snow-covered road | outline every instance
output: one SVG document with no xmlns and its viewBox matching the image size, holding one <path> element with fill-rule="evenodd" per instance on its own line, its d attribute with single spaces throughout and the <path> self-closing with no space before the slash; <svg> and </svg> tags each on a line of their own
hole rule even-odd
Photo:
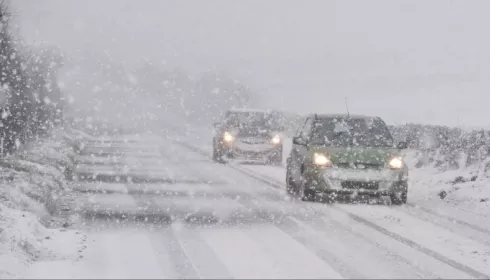
<svg viewBox="0 0 490 280">
<path fill-rule="evenodd" d="M 287 195 L 283 183 L 283 168 L 248 165 L 224 165 L 213 163 L 208 156 L 209 152 L 185 141 L 152 135 L 144 135 L 88 143 L 78 159 L 76 193 L 60 200 L 74 208 L 79 220 L 73 227 L 86 232 L 85 249 L 80 251 L 80 258 L 70 260 L 37 262 L 27 273 L 28 278 L 275 278 L 486 278 L 490 273 L 490 225 L 481 225 L 460 219 L 453 221 L 415 206 L 397 207 L 382 205 L 330 205 L 302 202 Z"/>
</svg>

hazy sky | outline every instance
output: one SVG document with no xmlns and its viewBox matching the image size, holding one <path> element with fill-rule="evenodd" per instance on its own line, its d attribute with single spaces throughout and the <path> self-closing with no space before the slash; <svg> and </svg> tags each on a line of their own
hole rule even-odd
<svg viewBox="0 0 490 280">
<path fill-rule="evenodd" d="M 490 1 L 465 0 L 455 1 L 425 0 L 387 1 L 271 0 L 175 0 L 11 0 L 11 6 L 15 9 L 21 32 L 27 42 L 47 42 L 58 45 L 66 51 L 87 48 L 109 52 L 127 62 L 146 57 L 156 61 L 164 61 L 170 67 L 178 66 L 196 72 L 212 68 L 242 80 L 260 93 L 266 105 L 302 112 L 315 111 L 344 112 L 344 97 L 348 98 L 351 112 L 378 115 L 390 122 L 420 122 L 490 126 L 490 38 L 488 34 Z"/>
</svg>

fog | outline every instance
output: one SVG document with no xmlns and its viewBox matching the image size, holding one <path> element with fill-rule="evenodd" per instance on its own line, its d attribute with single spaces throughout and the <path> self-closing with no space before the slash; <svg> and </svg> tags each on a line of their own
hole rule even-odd
<svg viewBox="0 0 490 280">
<path fill-rule="evenodd" d="M 178 68 L 196 75 L 209 70 L 237 80 L 248 87 L 256 96 L 256 106 L 277 108 L 302 113 L 313 111 L 330 112 L 345 112 L 344 98 L 347 98 L 351 113 L 378 115 L 390 123 L 419 122 L 423 123 L 490 127 L 488 107 L 490 103 L 490 40 L 488 36 L 490 1 L 401 1 L 247 0 L 166 1 L 162 0 L 69 0 L 10 0 L 19 32 L 27 43 L 57 45 L 69 56 L 79 56 L 81 51 L 105 55 L 130 68 L 143 59 L 154 63 L 167 70 Z"/>
</svg>

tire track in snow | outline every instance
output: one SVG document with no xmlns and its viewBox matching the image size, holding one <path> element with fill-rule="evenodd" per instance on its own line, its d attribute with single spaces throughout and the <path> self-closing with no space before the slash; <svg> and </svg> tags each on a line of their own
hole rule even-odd
<svg viewBox="0 0 490 280">
<path fill-rule="evenodd" d="M 184 251 L 175 234 L 174 230 L 170 227 L 165 226 L 161 228 L 157 229 L 150 233 L 151 237 L 151 241 L 154 247 L 154 252 L 158 259 L 162 260 L 163 268 L 174 272 L 173 277 L 180 279 L 197 279 L 199 275 L 191 261 Z"/>
<path fill-rule="evenodd" d="M 472 229 L 481 233 L 488 235 L 490 235 L 490 230 L 481 227 L 452 217 L 438 213 L 435 211 L 411 203 L 407 203 L 406 206 L 415 209 L 420 210 L 437 217 L 450 221 L 451 223 L 455 223 Z"/>
<path fill-rule="evenodd" d="M 461 225 L 460 223 L 454 220 L 449 217 L 442 217 L 436 214 L 432 211 L 425 211 L 425 209 L 420 209 L 411 205 L 408 207 L 393 207 L 392 210 L 409 215 L 413 217 L 427 222 L 434 225 L 445 228 L 445 229 L 462 237 L 470 238 L 479 242 L 486 246 L 490 247 L 490 231 L 487 233 L 485 229 L 479 230 L 471 226 L 464 226 L 461 228 L 456 228 L 453 226 L 454 224 Z"/>
<path fill-rule="evenodd" d="M 162 230 L 157 230 L 157 233 L 152 234 L 152 240 L 157 249 L 164 248 L 163 257 L 171 260 L 179 278 L 189 279 L 190 278 L 200 278 L 231 279 L 233 277 L 221 260 L 219 260 L 212 249 L 196 230 L 188 227 L 193 227 L 182 220 L 174 220 L 172 213 L 172 209 L 164 210 L 155 196 L 142 195 L 138 196 L 132 194 L 138 205 L 145 213 L 157 213 L 168 212 L 170 218 L 168 226 Z M 164 157 L 166 161 L 171 161 L 175 162 L 175 157 L 183 154 L 173 151 L 169 152 L 166 148 L 158 148 L 159 152 L 158 156 Z M 180 163 L 180 168 L 191 169 L 192 174 L 188 174 L 195 178 L 199 178 L 201 174 L 193 172 L 195 169 Z M 126 188 L 130 187 L 126 184 Z"/>
<path fill-rule="evenodd" d="M 421 265 L 413 262 L 413 259 L 407 259 L 404 254 L 398 252 L 404 252 L 413 256 L 413 252 L 409 251 L 417 249 L 409 246 L 402 248 L 408 244 L 399 244 L 399 249 L 395 251 L 389 249 L 397 246 L 385 246 L 377 241 L 383 240 L 383 236 L 373 241 L 373 240 L 355 230 L 353 230 L 340 221 L 334 221 L 322 212 L 314 214 L 319 214 L 329 221 L 319 220 L 305 222 L 305 217 L 299 214 L 288 215 L 280 218 L 275 224 L 276 227 L 307 248 L 316 253 L 318 257 L 333 267 L 343 276 L 347 278 L 385 278 L 400 277 L 400 269 L 405 273 L 404 277 L 411 278 L 417 277 L 424 278 L 437 278 L 443 276 L 443 278 L 452 278 L 455 274 L 457 278 L 463 278 L 467 277 L 467 273 L 459 273 L 459 270 L 454 271 L 452 266 L 444 268 L 447 263 L 442 263 L 444 267 L 438 270 L 438 274 L 434 274 L 435 267 L 441 267 L 441 263 L 437 263 L 429 261 L 425 264 Z M 372 259 L 376 253 L 379 257 L 377 260 L 392 261 L 390 269 L 391 275 L 385 275 L 386 271 L 380 272 L 376 259 Z M 359 263 L 364 264 L 371 262 L 373 267 L 363 267 L 363 274 L 352 267 L 352 263 Z M 331 236 L 335 241 L 329 240 L 325 233 L 332 232 L 332 229 L 343 231 L 342 236 Z M 365 255 L 357 256 L 358 251 L 367 244 L 369 244 L 365 251 Z M 353 257 L 356 261 L 348 260 L 345 256 L 352 255 L 352 251 L 357 255 Z M 352 246 L 348 249 L 345 248 L 344 244 L 350 244 L 346 247 L 357 241 L 359 246 Z M 371 258 L 367 260 L 362 258 L 368 254 Z M 312 228 L 311 232 L 306 231 L 305 228 Z M 333 222 L 335 226 L 328 226 L 327 223 L 331 224 Z M 363 228 L 359 232 L 366 232 Z M 371 274 L 365 275 L 367 270 Z M 427 255 L 423 254 L 422 259 Z M 309 235 L 311 238 L 304 237 Z"/>
<path fill-rule="evenodd" d="M 129 194 L 135 201 L 139 212 L 142 212 L 138 216 L 145 219 L 135 223 L 141 222 L 155 230 L 150 233 L 151 237 L 151 241 L 154 246 L 154 252 L 161 261 L 162 265 L 174 272 L 175 278 L 184 279 L 209 278 L 232 278 L 228 275 L 212 275 L 213 269 L 218 269 L 219 272 L 225 271 L 220 265 L 219 261 L 211 261 L 214 257 L 208 253 L 213 252 L 208 249 L 202 239 L 186 230 L 183 225 L 177 226 L 182 222 L 175 219 L 174 215 L 178 215 L 178 213 L 173 213 L 171 209 L 165 210 L 160 204 L 156 202 L 153 196 Z M 205 250 L 200 254 L 198 250 Z"/>
<path fill-rule="evenodd" d="M 332 205 L 335 209 L 345 213 L 352 219 L 369 227 L 404 244 L 408 245 L 413 248 L 421 252 L 453 267 L 472 276 L 476 278 L 480 278 L 487 279 L 490 277 L 485 274 L 468 266 L 455 261 L 445 256 L 423 246 L 411 240 L 400 235 L 390 231 L 362 217 L 347 211 L 336 206 Z M 281 188 L 285 188 L 285 186 L 278 183 L 273 182 L 264 178 L 256 177 L 261 181 L 268 184 L 277 189 Z M 254 177 L 254 173 L 250 173 L 248 170 L 243 173 L 253 177 Z M 232 168 L 242 171 L 239 167 L 233 166 Z"/>
<path fill-rule="evenodd" d="M 208 279 L 212 278 L 217 279 L 230 279 L 234 278 L 222 261 L 218 259 L 211 246 L 202 238 L 197 230 L 190 228 L 191 226 L 178 221 L 171 224 L 171 228 L 180 246 L 192 265 L 194 271 L 197 272 L 198 277 L 202 279 Z"/>
<path fill-rule="evenodd" d="M 148 233 L 153 249 L 154 256 L 159 260 L 163 269 L 172 275 L 166 275 L 170 278 L 222 278 L 231 279 L 231 275 L 221 261 L 217 259 L 212 250 L 209 246 L 197 233 L 181 227 L 177 228 L 178 222 L 168 225 L 168 222 L 172 222 L 173 210 L 169 209 L 165 210 L 154 198 L 150 193 L 145 193 L 143 190 L 147 188 L 143 185 L 126 185 L 121 181 L 117 187 L 112 186 L 112 189 L 121 196 L 131 199 L 132 203 L 123 209 L 116 209 L 112 212 L 92 210 L 92 214 L 105 216 L 105 218 L 114 218 L 118 225 L 121 219 L 126 219 L 125 226 L 143 224 L 154 232 Z M 115 195 L 105 195 L 101 194 L 98 199 L 93 199 L 105 205 L 113 199 Z M 111 266 L 122 265 L 124 258 L 117 256 L 111 260 Z M 111 166 L 112 172 L 121 172 L 121 166 Z M 130 153 L 130 157 L 138 161 L 138 154 Z M 122 162 L 127 161 L 127 154 L 121 157 Z M 122 276 L 125 272 L 121 272 L 114 274 Z M 154 155 L 158 157 L 162 156 L 158 153 Z M 133 273 L 134 269 L 127 271 Z M 164 184 L 159 185 L 164 188 Z M 107 153 L 108 156 L 113 153 Z M 118 236 L 118 232 L 114 233 Z"/>
<path fill-rule="evenodd" d="M 357 215 L 335 206 L 331 206 L 338 210 L 347 214 L 350 218 L 371 228 L 404 244 L 408 245 L 413 248 L 421 252 L 453 267 L 472 276 L 476 278 L 480 278 L 487 279 L 490 277 L 485 274 L 470 267 L 455 261 L 421 245 L 409 239 L 405 238 L 382 227 L 372 222 Z M 286 187 L 278 183 L 272 182 L 263 178 L 255 177 L 260 181 L 270 185 L 276 189 L 284 188 Z M 243 173 L 253 177 L 255 176 L 248 171 L 244 171 Z M 234 166 L 231 168 L 242 171 L 241 169 Z"/>
<path fill-rule="evenodd" d="M 322 219 L 313 223 L 306 223 L 293 217 L 291 220 L 295 223 L 295 227 L 304 231 L 298 230 L 302 239 L 305 232 L 311 232 L 310 239 L 320 239 L 324 242 L 328 242 L 330 250 L 333 250 L 346 258 L 350 260 L 350 264 L 354 263 L 359 265 L 362 269 L 363 273 L 369 276 L 364 276 L 348 277 L 358 279 L 375 278 L 379 279 L 394 278 L 437 278 L 442 276 L 446 278 L 451 276 L 451 274 L 436 274 L 434 266 L 421 266 L 406 258 L 405 255 L 398 253 L 410 251 L 408 250 L 398 250 L 394 251 L 392 246 L 386 246 L 386 243 L 382 243 L 372 240 L 366 236 L 366 231 L 356 231 L 332 219 L 326 220 Z M 382 268 L 381 270 L 379 266 L 379 259 L 384 261 Z M 368 260 L 364 256 L 369 256 Z M 330 233 L 336 233 L 334 236 Z M 467 276 L 463 273 L 461 276 Z"/>
<path fill-rule="evenodd" d="M 352 219 L 374 229 L 379 232 L 392 238 L 404 244 L 406 244 L 419 251 L 451 266 L 474 277 L 488 279 L 489 276 L 469 266 L 453 260 L 416 242 L 392 232 L 383 227 L 376 224 L 360 216 L 335 206 L 331 206 L 338 210 L 346 213 Z M 259 175 L 248 169 L 235 165 L 229 165 L 230 167 L 256 179 L 276 189 L 284 189 L 286 185 L 277 182 L 273 179 L 261 174 Z M 469 228 L 474 228 L 476 227 L 470 224 Z M 468 225 L 461 221 L 460 221 L 460 224 Z M 466 236 L 461 236 L 464 238 L 469 238 Z M 419 217 L 415 217 L 423 221 Z"/>
<path fill-rule="evenodd" d="M 344 277 L 351 278 L 364 278 L 364 276 L 358 272 L 354 272 L 348 263 L 344 263 L 335 257 L 332 253 L 325 250 L 320 250 L 319 243 L 312 240 L 306 242 L 291 233 L 286 223 L 280 221 L 287 221 L 289 218 L 284 215 L 273 217 L 269 216 L 270 212 L 264 209 L 257 212 L 256 213 L 255 219 L 264 221 L 262 223 L 272 225 L 282 234 L 288 237 L 292 244 L 300 244 L 315 256 L 315 258 L 324 262 L 327 266 L 331 267 L 331 273 L 325 277 L 332 278 L 340 278 Z M 257 201 L 256 193 L 250 192 L 245 193 L 241 192 L 241 199 L 237 200 L 236 201 L 248 209 L 256 209 L 261 207 L 260 203 L 267 204 L 269 201 Z M 177 141 L 176 143 L 195 152 L 209 159 L 209 156 L 204 154 L 203 152 L 191 146 L 189 146 Z M 273 200 L 280 202 L 284 202 L 284 199 L 274 194 Z M 255 179 L 248 176 L 245 177 L 249 179 Z M 306 243 L 312 246 L 305 246 Z M 229 182 L 233 184 L 238 182 Z M 216 174 L 219 171 L 215 171 Z M 243 181 L 241 181 L 243 187 Z M 313 243 L 316 245 L 311 245 Z"/>
<path fill-rule="evenodd" d="M 332 252 L 338 252 L 339 250 L 345 253 L 350 253 L 332 242 L 327 242 L 328 240 L 322 239 L 320 232 L 324 233 L 329 231 L 321 231 L 313 230 L 314 234 L 317 238 L 304 238 L 307 232 L 303 231 L 298 231 L 298 222 L 307 225 L 305 222 L 300 221 L 301 217 L 296 217 L 282 216 L 278 220 L 274 225 L 285 234 L 315 253 L 318 257 L 333 267 L 343 276 L 347 278 L 366 278 L 366 276 L 352 268 L 351 262 L 337 258 L 338 254 L 332 254 Z M 415 265 L 409 260 L 400 255 L 392 253 L 395 265 L 397 261 L 402 261 L 405 268 L 405 272 L 409 278 L 415 275 L 424 275 L 421 277 L 434 277 L 429 268 L 421 269 Z M 258 179 L 256 174 L 251 173 L 247 170 L 241 169 L 239 165 L 225 165 L 230 167 L 251 178 Z M 264 176 L 260 176 L 260 181 L 278 190 L 285 189 L 278 184 L 273 184 Z M 250 203 L 253 197 L 246 197 L 248 198 L 239 202 L 248 207 L 258 207 Z M 370 245 L 377 249 L 380 247 L 379 244 L 375 244 L 361 235 L 356 235 L 360 238 L 356 239 L 370 242 Z M 337 222 L 337 228 L 351 234 L 346 226 Z M 373 269 L 371 271 L 375 277 L 383 277 Z M 271 222 L 265 217 L 256 217 L 266 221 Z M 276 195 L 275 201 L 281 201 L 280 197 Z M 414 274 L 407 266 L 418 272 Z M 389 248 L 383 249 L 386 253 L 390 252 Z M 397 275 L 396 271 L 392 270 L 393 276 Z M 202 151 L 197 150 L 202 155 L 206 155 Z M 325 250 L 321 248 L 329 248 L 329 250 Z M 358 260 L 362 263 L 362 257 Z M 193 146 L 191 150 L 196 150 Z M 450 273 L 445 275 L 449 277 Z M 384 256 L 380 255 L 381 259 Z M 352 248 L 354 252 L 356 250 Z"/>
<path fill-rule="evenodd" d="M 136 211 L 133 215 L 125 213 L 125 218 L 130 220 L 130 223 L 136 223 L 141 222 L 147 225 L 153 226 L 153 230 L 149 233 L 154 255 L 159 261 L 163 269 L 169 273 L 169 278 L 189 279 L 198 278 L 198 274 L 189 258 L 184 251 L 184 249 L 178 240 L 173 229 L 168 224 L 171 220 L 171 216 L 167 213 L 162 212 L 160 207 L 154 201 L 150 196 L 146 196 L 144 192 L 135 192 L 134 189 L 142 189 L 141 184 L 137 187 L 134 185 L 129 186 L 121 182 L 117 188 L 117 193 L 122 193 L 132 198 L 136 205 Z M 128 158 L 128 154 L 124 154 L 119 158 L 124 166 Z M 120 167 L 114 167 L 116 171 L 120 171 Z M 158 157 L 160 156 L 157 152 L 154 156 Z M 136 161 L 138 156 L 136 154 Z M 133 154 L 131 157 L 135 157 Z"/>
<path fill-rule="evenodd" d="M 442 262 L 447 264 L 476 278 L 481 279 L 488 279 L 489 276 L 463 264 L 462 264 L 444 256 L 413 241 L 402 236 L 392 232 L 376 224 L 354 214 L 348 213 L 349 217 L 365 225 L 374 229 L 379 232 L 413 248 Z"/>
<path fill-rule="evenodd" d="M 391 238 L 409 246 L 417 250 L 422 253 L 448 265 L 473 277 L 486 279 L 490 278 L 486 274 L 461 263 L 453 260 L 421 245 L 416 242 L 388 230 L 372 222 L 357 215 L 332 205 L 337 210 L 346 213 L 350 218 L 383 234 Z M 285 184 L 279 183 L 272 179 L 265 176 L 259 176 L 249 171 L 234 165 L 228 165 L 229 167 L 241 172 L 246 175 L 266 184 L 275 189 L 285 189 Z M 175 142 L 190 149 L 204 156 L 209 157 L 208 154 L 200 149 L 179 141 Z"/>
</svg>

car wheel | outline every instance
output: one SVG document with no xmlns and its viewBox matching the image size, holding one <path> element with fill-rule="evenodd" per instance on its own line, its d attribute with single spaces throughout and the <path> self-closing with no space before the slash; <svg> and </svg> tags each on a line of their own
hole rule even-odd
<svg viewBox="0 0 490 280">
<path fill-rule="evenodd" d="M 213 161 L 221 163 L 223 162 L 221 153 L 220 152 L 216 147 L 213 147 L 213 152 L 212 157 Z"/>
<path fill-rule="evenodd" d="M 314 201 L 315 199 L 315 191 L 309 188 L 310 187 L 308 181 L 302 176 L 301 182 L 300 185 L 299 195 L 301 196 L 301 200 L 304 201 Z"/>
<path fill-rule="evenodd" d="M 404 192 L 399 193 L 399 197 L 396 193 L 390 195 L 391 203 L 394 205 L 399 205 L 406 204 L 407 202 L 407 195 L 408 197 L 407 191 L 402 191 Z"/>
<path fill-rule="evenodd" d="M 286 187 L 287 193 L 291 194 L 295 194 L 296 192 L 296 188 L 294 183 L 291 177 L 290 167 L 288 165 L 286 173 Z"/>
<path fill-rule="evenodd" d="M 337 199 L 337 195 L 333 193 L 325 193 L 321 198 L 321 202 L 323 202 L 327 204 L 331 204 L 335 203 Z"/>
<path fill-rule="evenodd" d="M 270 160 L 270 164 L 276 166 L 282 166 L 282 155 L 274 155 Z"/>
</svg>

